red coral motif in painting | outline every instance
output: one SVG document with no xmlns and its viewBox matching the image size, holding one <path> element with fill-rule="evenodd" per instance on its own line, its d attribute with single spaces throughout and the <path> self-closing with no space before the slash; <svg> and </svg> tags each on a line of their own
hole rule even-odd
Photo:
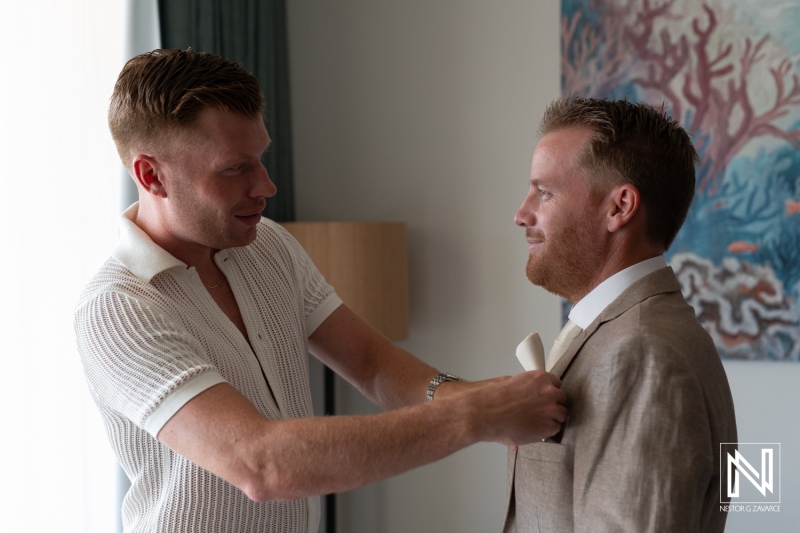
<svg viewBox="0 0 800 533">
<path fill-rule="evenodd" d="M 695 201 L 686 223 L 670 252 L 673 265 L 680 254 L 682 265 L 708 263 L 714 267 L 696 272 L 732 272 L 748 278 L 749 285 L 739 285 L 735 298 L 730 288 L 707 278 L 704 300 L 695 299 L 697 315 L 714 337 L 722 357 L 800 360 L 800 338 L 789 330 L 800 331 L 800 315 L 797 304 L 800 293 L 800 231 L 800 175 L 800 31 L 800 5 L 774 0 L 719 0 L 700 3 L 692 0 L 562 0 L 562 84 L 565 93 L 643 101 L 659 108 L 663 106 L 688 130 L 701 156 Z M 708 296 L 715 291 L 728 304 L 708 307 Z M 774 307 L 768 294 L 780 295 L 780 313 Z M 769 291 L 751 290 L 747 287 L 770 287 Z"/>
</svg>

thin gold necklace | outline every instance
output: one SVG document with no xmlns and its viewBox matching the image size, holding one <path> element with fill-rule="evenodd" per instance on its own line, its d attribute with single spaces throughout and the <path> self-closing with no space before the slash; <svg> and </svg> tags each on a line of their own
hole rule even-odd
<svg viewBox="0 0 800 533">
<path fill-rule="evenodd" d="M 217 287 L 226 279 L 224 275 L 222 275 L 220 279 L 216 284 L 212 285 L 206 285 L 204 282 L 203 284 L 205 287 L 209 289 L 213 289 Z"/>
</svg>

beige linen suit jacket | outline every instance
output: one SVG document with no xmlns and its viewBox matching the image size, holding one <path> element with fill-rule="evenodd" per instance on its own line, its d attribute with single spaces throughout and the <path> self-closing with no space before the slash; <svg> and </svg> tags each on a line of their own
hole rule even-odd
<svg viewBox="0 0 800 533">
<path fill-rule="evenodd" d="M 736 426 L 732 398 L 724 369 L 710 337 L 698 323 L 693 309 L 685 302 L 672 268 L 666 267 L 638 280 L 615 300 L 573 342 L 551 371 L 562 379 L 562 388 L 568 396 L 569 417 L 559 434 L 546 441 L 523 446 L 509 454 L 508 505 L 504 533 L 605 532 L 723 532 L 726 514 L 720 511 L 720 442 L 736 442 Z"/>
</svg>

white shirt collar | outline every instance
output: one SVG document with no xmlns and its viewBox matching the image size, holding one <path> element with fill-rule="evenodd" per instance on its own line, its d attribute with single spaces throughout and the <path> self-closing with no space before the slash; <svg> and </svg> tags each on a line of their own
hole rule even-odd
<svg viewBox="0 0 800 533">
<path fill-rule="evenodd" d="M 663 255 L 660 255 L 635 264 L 615 274 L 603 281 L 573 307 L 569 314 L 569 318 L 584 330 L 600 315 L 604 309 L 629 287 L 634 283 L 647 275 L 667 266 L 667 262 Z"/>
<path fill-rule="evenodd" d="M 127 209 L 122 215 L 119 222 L 119 241 L 112 255 L 117 260 L 127 268 L 137 277 L 148 283 L 156 275 L 171 268 L 178 267 L 188 268 L 187 264 L 177 259 L 155 243 L 135 222 L 138 212 L 138 201 Z"/>
</svg>

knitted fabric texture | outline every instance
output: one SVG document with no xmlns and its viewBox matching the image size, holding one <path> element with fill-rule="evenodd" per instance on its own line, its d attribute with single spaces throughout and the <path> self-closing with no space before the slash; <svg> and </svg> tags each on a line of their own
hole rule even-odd
<svg viewBox="0 0 800 533">
<path fill-rule="evenodd" d="M 101 414 L 111 444 L 132 485 L 123 502 L 123 521 L 125 533 L 164 531 L 184 532 L 250 532 L 279 533 L 316 531 L 319 519 L 318 497 L 288 501 L 253 502 L 237 488 L 168 449 L 155 438 L 168 419 L 197 394 L 218 383 L 227 382 L 243 393 L 266 418 L 278 420 L 313 416 L 308 377 L 307 336 L 342 303 L 297 242 L 281 226 L 262 218 L 256 241 L 249 246 L 219 251 L 215 257 L 234 293 L 247 328 L 250 344 L 214 301 L 195 272 L 153 243 L 132 221 L 136 210 L 122 218 L 121 247 L 102 267 L 83 292 L 75 316 L 77 343 L 90 392 Z M 139 265 L 124 264 L 118 257 L 166 257 L 169 267 L 147 279 Z"/>
</svg>

